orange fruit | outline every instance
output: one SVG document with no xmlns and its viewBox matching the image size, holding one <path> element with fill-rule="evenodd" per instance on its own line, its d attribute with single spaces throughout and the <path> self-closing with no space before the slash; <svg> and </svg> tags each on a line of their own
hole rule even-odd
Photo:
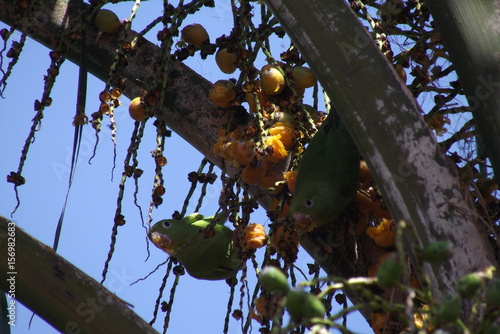
<svg viewBox="0 0 500 334">
<path fill-rule="evenodd" d="M 283 144 L 286 149 L 290 149 L 293 145 L 295 142 L 295 135 L 294 131 L 292 127 L 282 122 L 277 122 L 270 128 L 269 133 L 272 135 L 278 135 L 280 136 L 280 140 Z"/>
<path fill-rule="evenodd" d="M 226 74 L 232 74 L 237 69 L 239 64 L 238 62 L 238 58 L 236 54 L 228 51 L 227 48 L 222 48 L 217 51 L 217 52 L 215 56 L 215 59 L 218 66 L 221 71 Z"/>
<path fill-rule="evenodd" d="M 394 246 L 396 236 L 395 229 L 396 229 L 395 222 L 391 219 L 392 220 L 387 219 L 383 219 L 377 226 L 368 227 L 366 231 L 367 235 L 374 240 L 374 241 L 378 246 L 386 248 Z"/>
<path fill-rule="evenodd" d="M 136 97 L 130 102 L 129 109 L 129 113 L 131 118 L 135 120 L 140 122 L 145 120 L 146 118 L 147 112 L 145 107 L 145 103 L 143 101 L 142 102 L 140 97 Z"/>
<path fill-rule="evenodd" d="M 257 164 L 251 164 L 244 167 L 241 172 L 240 176 L 242 180 L 246 183 L 250 185 L 255 185 L 260 183 L 266 172 L 266 169 L 263 164 L 259 163 L 255 163 Z"/>
<path fill-rule="evenodd" d="M 244 238 L 245 242 L 245 246 L 248 250 L 260 248 L 265 245 L 267 240 L 267 236 L 263 225 L 255 223 L 245 226 Z"/>
<path fill-rule="evenodd" d="M 219 80 L 212 85 L 211 89 L 210 87 L 209 96 L 210 100 L 214 102 L 218 106 L 222 108 L 228 108 L 231 106 L 231 102 L 236 98 L 236 93 L 234 89 L 234 83 L 228 80 Z"/>
<path fill-rule="evenodd" d="M 202 25 L 198 24 L 192 24 L 183 28 L 181 32 L 181 37 L 183 41 L 196 47 L 201 48 L 203 44 L 207 43 L 209 40 L 209 36 L 207 31 Z"/>
<path fill-rule="evenodd" d="M 261 78 L 261 86 L 263 91 L 270 95 L 276 95 L 282 92 L 285 87 L 285 80 L 284 76 L 280 70 L 276 66 L 272 65 L 265 65 L 261 70 L 260 76 Z"/>
<path fill-rule="evenodd" d="M 305 67 L 301 66 L 297 66 L 293 68 L 293 79 L 295 83 L 296 88 L 299 89 L 303 89 L 308 88 L 314 86 L 317 82 L 317 81 L 313 73 L 310 68 Z"/>
</svg>

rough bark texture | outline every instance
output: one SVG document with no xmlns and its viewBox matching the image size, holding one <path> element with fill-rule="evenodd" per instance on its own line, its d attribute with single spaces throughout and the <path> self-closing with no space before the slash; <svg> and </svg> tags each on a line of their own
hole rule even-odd
<svg viewBox="0 0 500 334">
<path fill-rule="evenodd" d="M 395 219 L 413 222 L 421 242 L 426 245 L 437 240 L 449 240 L 454 246 L 454 257 L 446 264 L 426 269 L 433 283 L 432 289 L 435 296 L 439 297 L 442 293 L 453 290 L 455 282 L 463 275 L 474 270 L 483 269 L 494 261 L 483 231 L 478 228 L 475 214 L 460 187 L 458 178 L 452 173 L 445 157 L 423 119 L 418 105 L 347 4 L 342 0 L 306 1 L 292 0 L 270 0 L 266 2 L 304 56 L 320 81 L 350 131 L 364 158 L 368 163 Z M 316 236 L 302 245 L 311 253 L 311 247 L 318 243 L 318 238 L 327 245 L 328 241 L 322 235 Z M 413 243 L 407 240 L 408 247 Z M 366 254 L 362 248 L 361 253 Z"/>
<path fill-rule="evenodd" d="M 151 326 L 138 316 L 121 300 L 96 281 L 84 273 L 54 252 L 51 248 L 34 239 L 12 222 L 0 216 L 0 290 L 13 293 L 16 299 L 35 312 L 60 332 L 71 333 L 158 333 Z M 8 250 L 8 246 L 12 246 L 14 250 Z"/>
</svg>

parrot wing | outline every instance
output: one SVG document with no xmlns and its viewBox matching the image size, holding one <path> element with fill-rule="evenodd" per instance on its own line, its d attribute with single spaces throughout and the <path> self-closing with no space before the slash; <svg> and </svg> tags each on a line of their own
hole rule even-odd
<svg viewBox="0 0 500 334">
<path fill-rule="evenodd" d="M 295 188 L 295 195 L 291 207 L 291 213 L 299 228 L 306 231 L 321 226 L 334 220 L 345 210 L 356 194 L 359 176 L 359 153 L 347 129 L 341 121 L 339 125 L 335 124 L 334 113 L 331 112 L 318 130 L 306 149 L 303 155 L 298 171 Z"/>
</svg>

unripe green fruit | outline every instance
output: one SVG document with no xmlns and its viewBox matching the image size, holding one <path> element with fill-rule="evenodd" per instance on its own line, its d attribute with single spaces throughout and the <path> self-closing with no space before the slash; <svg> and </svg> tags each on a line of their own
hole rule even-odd
<svg viewBox="0 0 500 334">
<path fill-rule="evenodd" d="M 496 280 L 492 280 L 486 290 L 485 296 L 485 300 L 488 306 L 500 306 L 500 279 L 494 279 Z"/>
<path fill-rule="evenodd" d="M 406 265 L 397 259 L 397 254 L 391 254 L 384 260 L 377 271 L 376 275 L 378 284 L 384 289 L 388 289 L 395 286 L 400 282 L 404 275 L 406 270 Z"/>
<path fill-rule="evenodd" d="M 474 296 L 481 286 L 481 279 L 477 273 L 471 273 L 459 279 L 456 286 L 456 290 L 462 298 L 468 299 L 474 297 Z"/>
<path fill-rule="evenodd" d="M 433 243 L 428 245 L 424 249 L 423 259 L 428 262 L 434 264 L 439 264 L 450 259 L 453 255 L 451 244 L 447 241 L 437 241 Z"/>
<path fill-rule="evenodd" d="M 441 321 L 452 322 L 457 320 L 460 314 L 461 310 L 461 298 L 457 295 L 445 295 L 441 300 L 437 308 L 436 320 Z"/>
<path fill-rule="evenodd" d="M 287 280 L 287 278 L 283 272 L 279 268 L 272 266 L 267 266 L 262 269 L 259 277 L 259 281 L 263 288 L 268 292 L 275 295 L 282 295 L 286 294 L 289 290 L 289 286 Z"/>
<path fill-rule="evenodd" d="M 102 31 L 106 33 L 115 33 L 119 31 L 120 25 L 120 21 L 117 15 L 113 11 L 105 9 L 101 9 L 97 14 L 94 21 L 97 27 Z"/>
<path fill-rule="evenodd" d="M 305 291 L 301 290 L 291 290 L 286 297 L 286 307 L 291 317 L 294 321 L 301 322 L 305 321 L 306 322 L 310 321 L 313 318 L 323 318 L 326 312 L 325 307 L 321 300 L 316 296 Z"/>
</svg>

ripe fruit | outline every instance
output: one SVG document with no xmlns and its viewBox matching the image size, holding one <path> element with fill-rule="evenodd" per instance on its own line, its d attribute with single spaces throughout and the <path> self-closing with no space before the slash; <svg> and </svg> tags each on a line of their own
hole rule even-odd
<svg viewBox="0 0 500 334">
<path fill-rule="evenodd" d="M 232 74 L 237 69 L 238 65 L 238 58 L 236 54 L 228 51 L 227 48 L 222 48 L 217 51 L 217 52 L 215 56 L 215 59 L 218 66 L 220 70 L 224 73 L 228 74 Z"/>
<path fill-rule="evenodd" d="M 192 24 L 183 28 L 181 32 L 181 37 L 183 41 L 196 47 L 201 48 L 205 43 L 209 41 L 209 37 L 208 33 L 202 25 L 198 24 Z"/>
<path fill-rule="evenodd" d="M 365 231 L 368 235 L 378 246 L 387 248 L 393 246 L 395 242 L 395 235 L 396 237 L 395 230 L 396 226 L 393 220 L 384 219 L 376 226 L 370 227 Z"/>
<path fill-rule="evenodd" d="M 283 190 L 284 186 L 284 176 L 282 172 L 280 172 L 268 169 L 265 174 L 261 180 L 259 184 L 263 189 L 267 189 L 268 193 L 273 194 L 277 194 L 281 192 Z"/>
<path fill-rule="evenodd" d="M 147 113 L 146 111 L 145 104 L 141 99 L 140 97 L 136 97 L 130 102 L 129 109 L 129 113 L 131 118 L 135 120 L 140 122 L 145 120 L 146 118 Z"/>
<path fill-rule="evenodd" d="M 233 143 L 234 147 L 233 155 L 234 161 L 238 164 L 236 167 L 248 165 L 254 159 L 255 155 L 255 149 L 254 151 L 255 143 L 248 140 L 241 139 Z"/>
<path fill-rule="evenodd" d="M 309 68 L 301 66 L 297 66 L 293 68 L 293 79 L 295 83 L 296 88 L 299 89 L 303 89 L 311 87 L 315 85 L 317 81 L 313 73 Z"/>
<path fill-rule="evenodd" d="M 273 135 L 275 136 L 271 136 L 266 139 L 265 143 L 268 147 L 269 155 L 266 156 L 266 159 L 271 162 L 275 163 L 279 163 L 280 162 L 287 157 L 288 153 L 283 143 L 280 139 L 280 135 Z"/>
<path fill-rule="evenodd" d="M 222 108 L 228 108 L 231 106 L 231 102 L 236 98 L 236 93 L 234 89 L 234 83 L 228 80 L 219 80 L 213 84 L 210 89 L 209 94 L 209 98 L 218 106 Z"/>
<path fill-rule="evenodd" d="M 282 122 L 277 122 L 269 129 L 269 133 L 272 135 L 278 135 L 280 136 L 280 140 L 283 144 L 286 149 L 290 149 L 292 147 L 295 142 L 295 136 L 293 128 L 287 124 L 286 124 Z"/>
<path fill-rule="evenodd" d="M 264 176 L 266 172 L 266 169 L 263 164 L 259 163 L 260 162 L 256 162 L 248 165 L 243 168 L 240 175 L 241 179 L 246 183 L 250 185 L 255 185 L 261 182 L 261 180 Z"/>
<path fill-rule="evenodd" d="M 97 14 L 94 21 L 97 27 L 102 31 L 106 33 L 115 33 L 119 31 L 120 25 L 120 21 L 117 15 L 113 11 L 106 9 L 101 9 Z"/>
<path fill-rule="evenodd" d="M 264 227 L 260 224 L 254 223 L 245 227 L 245 231 L 244 235 L 245 245 L 246 249 L 250 250 L 251 249 L 255 249 L 263 247 L 266 243 L 267 237 Z"/>
<path fill-rule="evenodd" d="M 276 95 L 282 92 L 285 87 L 285 80 L 284 76 L 281 71 L 277 69 L 275 65 L 265 65 L 261 70 L 261 86 L 263 91 L 270 95 Z"/>
<path fill-rule="evenodd" d="M 287 293 L 290 289 L 287 281 L 287 278 L 283 272 L 279 268 L 272 266 L 265 266 L 262 270 L 259 276 L 259 282 L 265 290 L 269 293 L 276 295 L 283 295 Z"/>
<path fill-rule="evenodd" d="M 325 307 L 321 300 L 316 296 L 312 294 L 302 290 L 291 290 L 286 297 L 286 307 L 291 317 L 294 321 L 301 322 L 307 322 L 314 318 L 323 318 L 326 312 Z"/>
</svg>

